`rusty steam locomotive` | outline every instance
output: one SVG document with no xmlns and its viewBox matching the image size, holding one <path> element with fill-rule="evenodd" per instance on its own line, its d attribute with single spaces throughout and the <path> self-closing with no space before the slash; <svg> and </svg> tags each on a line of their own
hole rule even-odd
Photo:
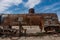
<svg viewBox="0 0 60 40">
<path fill-rule="evenodd" d="M 19 24 L 20 21 L 22 25 L 39 25 L 39 27 L 42 31 L 43 27 L 46 33 L 48 31 L 55 30 L 56 31 L 60 29 L 60 27 L 57 14 L 55 13 L 35 13 L 34 9 L 32 7 L 30 10 L 29 8 L 29 13 L 27 14 L 4 14 L 0 15 L 0 19 L 1 17 L 0 22 L 0 26 L 5 26 L 9 25 L 14 26 L 18 26 Z"/>
</svg>

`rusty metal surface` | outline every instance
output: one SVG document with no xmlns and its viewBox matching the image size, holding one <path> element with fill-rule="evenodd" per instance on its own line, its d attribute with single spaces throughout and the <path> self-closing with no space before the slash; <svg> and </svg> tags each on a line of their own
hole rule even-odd
<svg viewBox="0 0 60 40">
<path fill-rule="evenodd" d="M 58 19 L 56 15 L 57 14 L 37 14 L 39 15 L 35 14 L 18 14 L 20 15 L 16 14 L 18 15 L 14 14 L 9 14 L 10 15 L 6 17 L 5 16 L 4 23 L 1 24 L 4 25 L 10 25 L 8 24 L 15 25 L 19 25 L 19 20 L 18 22 L 19 17 L 22 17 L 23 18 L 21 22 L 22 22 L 22 25 L 39 25 L 39 24 L 41 21 L 43 25 L 46 19 L 45 17 L 50 16 L 47 18 L 51 17 L 51 20 L 53 20 L 52 18 L 56 17 L 55 18 L 54 20 L 57 25 L 59 22 L 58 23 Z M 7 14 L 5 14 L 5 15 L 9 15 Z M 47 19 L 47 21 L 48 21 L 48 20 Z"/>
</svg>

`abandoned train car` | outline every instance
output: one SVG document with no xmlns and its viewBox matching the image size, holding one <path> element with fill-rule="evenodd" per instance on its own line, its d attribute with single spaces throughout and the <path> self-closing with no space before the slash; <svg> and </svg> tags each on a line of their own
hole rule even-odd
<svg viewBox="0 0 60 40">
<path fill-rule="evenodd" d="M 39 25 L 39 28 L 42 30 L 43 27 L 46 32 L 49 30 L 53 30 L 54 29 L 55 31 L 56 27 L 58 29 L 59 28 L 59 24 L 58 17 L 56 13 L 35 13 L 34 9 L 32 7 L 30 10 L 29 8 L 29 13 L 27 14 L 2 14 L 0 18 L 0 25 L 5 26 L 9 25 L 14 26 L 12 25 L 16 26 L 20 25 L 19 24 L 20 21 L 22 25 Z"/>
</svg>

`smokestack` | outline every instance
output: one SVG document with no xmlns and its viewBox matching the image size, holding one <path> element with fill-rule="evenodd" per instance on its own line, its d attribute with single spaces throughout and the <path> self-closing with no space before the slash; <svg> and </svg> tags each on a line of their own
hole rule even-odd
<svg viewBox="0 0 60 40">
<path fill-rule="evenodd" d="M 30 15 L 31 14 L 35 13 L 34 9 L 32 8 L 30 9 L 29 10 Z"/>
</svg>

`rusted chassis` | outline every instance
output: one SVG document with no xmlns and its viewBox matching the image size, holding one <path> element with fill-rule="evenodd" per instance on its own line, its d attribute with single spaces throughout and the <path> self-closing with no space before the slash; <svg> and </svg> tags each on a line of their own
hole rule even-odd
<svg viewBox="0 0 60 40">
<path fill-rule="evenodd" d="M 49 26 L 44 28 L 45 32 L 51 31 L 54 32 L 58 32 L 59 33 L 60 31 L 60 27 L 58 26 Z"/>
</svg>

